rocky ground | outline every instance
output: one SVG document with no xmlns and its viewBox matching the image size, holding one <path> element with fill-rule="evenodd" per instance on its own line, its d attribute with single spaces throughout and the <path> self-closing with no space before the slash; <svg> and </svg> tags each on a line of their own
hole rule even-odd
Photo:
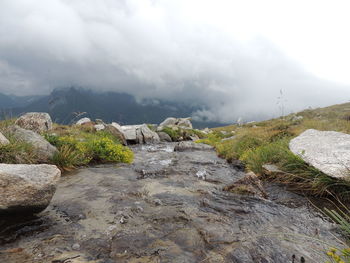
<svg viewBox="0 0 350 263">
<path fill-rule="evenodd" d="M 277 185 L 264 185 L 268 198 L 263 198 L 222 191 L 224 187 L 244 177 L 245 173 L 217 157 L 214 151 L 205 147 L 188 149 L 184 148 L 174 152 L 174 142 L 155 145 L 140 145 L 133 147 L 136 159 L 132 165 L 106 165 L 84 168 L 62 178 L 50 206 L 36 217 L 30 218 L 4 218 L 0 219 L 0 262 L 12 263 L 39 262 L 65 263 L 94 262 L 104 263 L 111 262 L 245 262 L 291 262 L 294 254 L 298 263 L 303 256 L 307 262 L 325 262 L 324 251 L 331 246 L 341 247 L 339 234 L 335 226 L 321 216 L 304 197 L 289 192 Z"/>
</svg>

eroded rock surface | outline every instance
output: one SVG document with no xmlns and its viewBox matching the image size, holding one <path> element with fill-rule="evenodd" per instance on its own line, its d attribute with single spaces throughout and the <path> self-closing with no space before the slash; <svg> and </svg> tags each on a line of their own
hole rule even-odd
<svg viewBox="0 0 350 263">
<path fill-rule="evenodd" d="M 30 213 L 31 214 L 42 211 L 44 209 L 48 206 L 56 189 L 61 173 L 57 167 L 53 165 L 39 164 L 41 165 L 15 164 L 0 164 L 0 214 L 16 213 L 19 215 Z"/>
<path fill-rule="evenodd" d="M 350 135 L 338 132 L 330 131 L 321 131 L 310 129 L 304 132 L 297 137 L 291 140 L 289 146 L 291 151 L 302 158 L 306 162 L 326 174 L 332 177 L 350 180 L 350 176 L 349 172 L 350 166 Z"/>
<path fill-rule="evenodd" d="M 52 129 L 52 121 L 50 116 L 48 113 L 40 112 L 30 112 L 23 115 L 16 120 L 15 124 L 25 129 L 40 133 L 41 132 L 48 131 Z"/>
<path fill-rule="evenodd" d="M 292 255 L 305 258 L 307 262 L 326 262 L 324 251 L 328 246 L 343 247 L 340 243 L 341 237 L 332 224 L 321 216 L 304 197 L 287 192 L 277 185 L 265 188 L 269 196 L 269 200 L 222 191 L 224 187 L 245 177 L 245 173 L 237 170 L 223 160 L 217 157 L 213 150 L 201 150 L 178 152 L 173 152 L 175 143 L 158 145 L 138 145 L 134 147 L 135 161 L 133 165 L 99 166 L 83 169 L 63 178 L 49 207 L 40 216 L 24 223 L 9 226 L 9 221 L 0 221 L 0 262 L 51 262 L 71 257 L 80 257 L 71 259 L 71 263 L 86 262 L 94 263 L 131 262 L 135 263 L 156 262 L 182 263 L 205 262 L 218 263 L 222 262 L 249 263 L 263 262 L 272 263 L 281 263 L 292 262 Z"/>
</svg>

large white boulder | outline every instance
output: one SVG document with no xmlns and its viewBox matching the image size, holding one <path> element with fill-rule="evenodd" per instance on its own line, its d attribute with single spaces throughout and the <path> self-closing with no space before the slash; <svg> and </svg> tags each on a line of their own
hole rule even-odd
<svg viewBox="0 0 350 263">
<path fill-rule="evenodd" d="M 47 131 L 52 129 L 52 121 L 50 116 L 48 113 L 40 112 L 30 112 L 23 115 L 16 120 L 15 124 L 25 129 L 34 131 L 39 133 L 42 132 Z"/>
<path fill-rule="evenodd" d="M 128 144 L 141 144 L 146 143 L 144 144 L 156 143 L 160 142 L 160 139 L 157 133 L 149 129 L 149 127 L 145 124 L 141 124 L 143 125 L 131 125 L 121 126 L 120 128 L 123 133 L 126 140 Z"/>
<path fill-rule="evenodd" d="M 126 139 L 120 125 L 118 123 L 112 122 L 112 124 L 108 124 L 105 126 L 105 130 L 110 133 L 118 139 L 123 145 L 127 145 Z"/>
<path fill-rule="evenodd" d="M 121 126 L 122 131 L 125 137 L 128 142 L 137 143 L 137 137 L 136 130 L 140 128 L 141 125 L 124 125 L 126 126 Z"/>
<path fill-rule="evenodd" d="M 313 166 L 324 173 L 332 177 L 350 180 L 350 135 L 333 131 L 320 131 L 312 129 L 309 129 L 290 141 L 289 147 L 292 152 L 302 158 L 307 163 Z"/>
<path fill-rule="evenodd" d="M 61 172 L 56 166 L 44 164 L 35 165 L 21 164 L 0 164 L 0 214 L 9 213 L 31 213 L 29 214 L 40 212 L 48 206 L 55 192 L 57 184 L 60 178 Z"/>
<path fill-rule="evenodd" d="M 92 122 L 91 121 L 91 119 L 86 117 L 79 119 L 76 123 L 76 125 L 82 125 L 88 123 Z"/>
<path fill-rule="evenodd" d="M 52 158 L 57 151 L 57 148 L 52 145 L 43 137 L 39 134 L 33 131 L 24 129 L 16 125 L 15 125 L 8 127 L 8 131 L 13 135 L 13 137 L 20 141 L 26 142 L 32 145 L 36 151 L 41 162 L 46 162 L 51 158 Z"/>
<path fill-rule="evenodd" d="M 159 135 L 155 132 L 150 129 L 146 124 L 143 124 L 140 128 L 140 130 L 143 136 L 144 143 L 148 144 L 151 143 L 159 143 L 160 141 Z"/>
</svg>

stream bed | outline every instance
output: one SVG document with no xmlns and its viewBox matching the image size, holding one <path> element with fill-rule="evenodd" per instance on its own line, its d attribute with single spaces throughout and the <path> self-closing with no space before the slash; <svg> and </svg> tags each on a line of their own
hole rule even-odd
<svg viewBox="0 0 350 263">
<path fill-rule="evenodd" d="M 197 262 L 209 263 L 231 262 L 244 263 L 291 262 L 294 254 L 296 258 L 295 263 L 302 257 L 308 262 L 320 263 L 326 260 L 324 253 L 330 246 L 341 247 L 342 238 L 337 227 L 320 214 L 305 197 L 290 192 L 275 184 L 265 184 L 265 188 L 270 198 L 265 199 L 222 191 L 223 187 L 244 177 L 245 173 L 218 157 L 213 150 L 202 150 L 175 152 L 173 143 L 154 145 L 139 145 L 132 148 L 135 153 L 135 162 L 130 165 L 102 165 L 80 169 L 63 177 L 49 207 L 35 217 L 23 218 L 19 215 L 15 218 L 0 218 L 0 263 L 48 262 L 53 263 L 73 263 L 92 262 L 101 263 L 124 262 L 138 263 L 150 262 L 188 263 Z"/>
</svg>

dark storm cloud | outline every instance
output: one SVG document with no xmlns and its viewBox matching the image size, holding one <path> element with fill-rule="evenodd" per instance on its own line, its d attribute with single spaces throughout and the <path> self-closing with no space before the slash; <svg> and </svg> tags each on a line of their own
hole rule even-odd
<svg viewBox="0 0 350 263">
<path fill-rule="evenodd" d="M 58 0 L 43 1 L 35 0 L 2 0 L 0 4 L 0 92 L 11 93 L 20 95 L 46 93 L 58 86 L 77 85 L 100 90 L 111 90 L 128 92 L 140 98 L 162 98 L 193 102 L 204 105 L 209 109 L 195 113 L 198 118 L 204 117 L 212 120 L 230 122 L 241 116 L 246 119 L 269 117 L 281 113 L 277 102 L 283 102 L 286 111 L 298 110 L 310 106 L 330 104 L 348 99 L 349 94 L 346 87 L 341 87 L 318 79 L 306 73 L 296 64 L 285 57 L 277 48 L 264 38 L 255 38 L 249 41 L 236 40 L 234 35 L 229 36 L 215 26 L 205 25 L 187 16 L 175 5 L 170 1 L 166 1 Z M 283 93 L 283 99 L 278 99 L 281 89 Z"/>
</svg>

